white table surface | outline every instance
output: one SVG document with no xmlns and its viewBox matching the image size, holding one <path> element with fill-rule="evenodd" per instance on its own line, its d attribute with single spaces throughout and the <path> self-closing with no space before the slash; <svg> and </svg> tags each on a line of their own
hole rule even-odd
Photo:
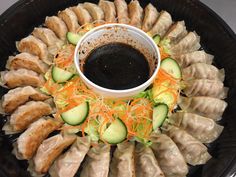
<svg viewBox="0 0 236 177">
<path fill-rule="evenodd" d="M 235 33 L 236 31 L 236 0 L 200 0 L 203 2 L 211 8 L 225 20 L 234 31 Z M 18 0 L 0 0 L 0 14 L 2 13 L 9 7 L 17 1 Z"/>
</svg>

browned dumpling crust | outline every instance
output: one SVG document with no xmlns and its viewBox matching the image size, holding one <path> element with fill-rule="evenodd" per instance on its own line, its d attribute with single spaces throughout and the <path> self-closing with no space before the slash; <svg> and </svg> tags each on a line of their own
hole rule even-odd
<svg viewBox="0 0 236 177">
<path fill-rule="evenodd" d="M 52 16 L 50 17 L 46 17 L 45 22 L 46 27 L 47 27 L 53 31 L 57 36 L 58 37 L 62 40 L 65 41 L 66 39 L 66 35 L 68 31 L 67 27 L 63 20 L 56 16 Z"/>
<path fill-rule="evenodd" d="M 19 136 L 19 137 L 14 145 L 14 151 L 13 151 L 17 158 L 21 160 L 28 160 L 32 158 L 40 144 L 42 143 L 44 139 L 48 137 L 49 134 L 55 130 L 56 130 L 61 127 L 62 123 L 55 120 L 51 117 L 44 117 L 46 118 L 42 118 L 31 124 L 27 130 Z"/>
<path fill-rule="evenodd" d="M 47 45 L 39 39 L 31 35 L 27 36 L 29 37 L 24 38 L 19 42 L 17 44 L 17 48 L 19 52 L 23 52 L 30 53 L 30 54 L 38 56 L 41 60 L 48 64 L 51 64 L 52 62 L 51 58 L 49 57 L 48 48 L 47 50 Z"/>
<path fill-rule="evenodd" d="M 67 8 L 67 9 L 58 12 L 58 17 L 62 19 L 65 23 L 66 24 L 69 31 L 72 32 L 76 32 L 79 27 L 78 20 L 76 15 L 71 9 Z"/>
<path fill-rule="evenodd" d="M 143 9 L 139 3 L 140 2 L 136 0 L 132 0 L 129 4 L 128 6 L 129 14 L 130 21 L 130 25 L 137 27 L 137 28 L 141 28 L 142 26 L 143 18 L 144 14 L 143 13 Z"/>
<path fill-rule="evenodd" d="M 75 142 L 70 148 L 68 151 L 58 157 L 51 167 L 49 171 L 51 177 L 74 177 L 81 164 L 90 148 L 90 138 L 88 137 L 77 137 L 76 141 Z"/>
<path fill-rule="evenodd" d="M 71 10 L 73 10 L 77 17 L 79 24 L 82 25 L 89 23 L 91 23 L 93 20 L 92 16 L 91 16 L 87 10 L 83 7 L 83 4 L 78 4 L 77 6 L 71 7 Z"/>
<path fill-rule="evenodd" d="M 157 20 L 157 19 L 159 15 L 159 13 L 155 7 L 150 3 L 145 7 L 144 12 L 144 17 L 142 26 L 142 30 L 146 32 L 150 31 L 153 26 Z"/>
<path fill-rule="evenodd" d="M 186 29 L 185 22 L 183 21 L 180 21 L 176 22 L 169 28 L 167 32 L 164 36 L 164 40 L 169 40 L 170 45 L 175 45 L 177 43 L 183 38 L 187 35 L 187 31 Z"/>
<path fill-rule="evenodd" d="M 170 125 L 166 125 L 168 126 L 165 126 L 164 131 L 176 144 L 184 157 L 187 163 L 193 165 L 193 166 L 197 165 L 201 165 L 206 163 L 211 157 L 211 156 L 207 151 L 207 147 L 200 142 L 185 131 L 180 129 L 180 128 Z"/>
<path fill-rule="evenodd" d="M 5 113 L 10 113 L 14 111 L 18 106 L 22 105 L 28 101 L 30 100 L 39 101 L 43 101 L 50 98 L 50 97 L 42 93 L 37 89 L 34 88 L 30 86 L 25 86 L 27 87 L 21 87 L 11 90 L 6 94 L 2 97 L 2 107 Z"/>
<path fill-rule="evenodd" d="M 25 69 L 31 70 L 40 74 L 43 74 L 47 72 L 49 68 L 49 66 L 41 60 L 40 61 L 39 57 L 28 53 L 23 52 L 15 56 L 10 56 L 7 62 L 6 67 L 7 69 L 12 70 L 16 70 L 24 68 Z"/>
<path fill-rule="evenodd" d="M 64 135 L 58 134 L 43 141 L 41 145 L 39 147 L 34 157 L 30 163 L 30 171 L 32 175 L 33 176 L 37 175 L 41 175 L 47 173 L 47 172 L 54 161 L 62 152 L 62 151 L 68 147 L 76 140 L 76 136 L 74 135 Z"/>
<path fill-rule="evenodd" d="M 158 18 L 156 22 L 152 28 L 149 32 L 152 36 L 156 35 L 160 35 L 162 38 L 164 35 L 168 30 L 172 24 L 172 18 L 170 14 L 166 11 L 161 11 Z"/>
<path fill-rule="evenodd" d="M 83 5 L 84 8 L 89 12 L 93 19 L 93 21 L 99 21 L 104 20 L 105 15 L 103 11 L 98 5 L 93 3 L 85 2 Z"/>
<path fill-rule="evenodd" d="M 130 21 L 128 11 L 128 6 L 125 0 L 114 0 L 114 2 L 116 9 L 118 21 L 119 23 L 128 24 L 129 24 Z"/>
<path fill-rule="evenodd" d="M 99 3 L 99 7 L 103 10 L 105 17 L 105 21 L 108 23 L 115 23 L 117 21 L 116 18 L 116 9 L 114 3 L 115 2 L 111 2 L 107 0 L 100 0 Z"/>
<path fill-rule="evenodd" d="M 53 111 L 51 106 L 47 103 L 40 101 L 32 101 L 28 102 L 24 105 L 18 107 L 9 118 L 9 123 L 5 125 L 3 129 L 8 132 L 12 131 L 15 132 L 20 132 L 26 129 L 29 125 L 37 120 L 42 117 L 45 116 L 52 114 Z"/>
<path fill-rule="evenodd" d="M 37 73 L 33 71 L 24 69 L 20 69 L 16 70 L 6 71 L 1 72 L 1 85 L 9 88 L 13 88 L 25 86 L 30 86 L 37 87 L 44 86 L 42 85 L 46 82 L 45 81 L 42 75 L 40 75 Z"/>
</svg>

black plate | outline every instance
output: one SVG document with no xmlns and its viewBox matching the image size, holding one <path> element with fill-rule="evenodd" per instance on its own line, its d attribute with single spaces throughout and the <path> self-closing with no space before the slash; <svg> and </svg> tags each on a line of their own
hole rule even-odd
<svg viewBox="0 0 236 177">
<path fill-rule="evenodd" d="M 152 0 L 150 1 L 140 0 L 143 7 L 149 2 L 158 7 L 159 11 L 163 9 L 169 11 L 174 19 L 175 20 L 185 20 L 188 30 L 195 30 L 201 37 L 201 43 L 204 49 L 210 53 L 215 55 L 215 63 L 218 68 L 225 68 L 226 76 L 225 85 L 230 88 L 227 101 L 229 105 L 224 114 L 223 119 L 220 123 L 226 127 L 219 139 L 209 146 L 209 150 L 213 157 L 206 165 L 202 166 L 192 167 L 188 176 L 195 177 L 234 177 L 236 170 L 236 35 L 222 19 L 198 0 Z M 57 11 L 84 1 L 68 0 L 20 0 L 3 14 L 0 17 L 0 57 L 0 69 L 4 70 L 6 61 L 9 55 L 11 55 L 16 52 L 15 42 L 26 36 L 32 31 L 34 27 L 42 24 L 46 16 L 52 15 L 57 13 Z M 3 136 L 3 132 L 0 132 L 0 177 L 26 177 L 30 175 L 26 172 L 27 162 L 23 161 L 17 161 L 15 157 L 10 153 L 12 148 L 11 143 L 15 140 L 15 136 Z M 4 118 L 0 118 L 0 129 L 4 121 Z M 3 89 L 0 89 L 0 94 L 2 95 L 7 91 Z M 98 1 L 85 0 L 92 2 L 96 2 Z"/>
</svg>

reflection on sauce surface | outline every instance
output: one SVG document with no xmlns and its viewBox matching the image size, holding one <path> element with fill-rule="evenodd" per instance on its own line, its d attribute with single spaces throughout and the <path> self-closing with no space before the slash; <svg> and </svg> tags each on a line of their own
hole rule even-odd
<svg viewBox="0 0 236 177">
<path fill-rule="evenodd" d="M 93 50 L 88 56 L 85 61 L 83 68 L 84 73 L 87 78 L 94 83 L 105 88 L 117 90 L 128 89 L 133 88 L 142 84 L 149 79 L 149 72 L 150 70 L 148 62 L 145 57 L 141 52 L 129 45 L 122 43 L 110 43 L 99 47 Z"/>
</svg>

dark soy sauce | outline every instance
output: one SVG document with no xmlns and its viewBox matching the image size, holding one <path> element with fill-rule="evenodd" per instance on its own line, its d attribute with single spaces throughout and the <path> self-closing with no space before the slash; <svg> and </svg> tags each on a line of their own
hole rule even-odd
<svg viewBox="0 0 236 177">
<path fill-rule="evenodd" d="M 144 55 L 138 50 L 129 45 L 122 43 L 110 43 L 99 47 L 93 50 L 88 56 L 85 61 L 83 68 L 84 73 L 87 78 L 94 83 L 105 88 L 118 90 L 127 89 L 133 88 L 142 84 L 149 79 L 149 70 L 150 70 L 148 62 Z"/>
</svg>

